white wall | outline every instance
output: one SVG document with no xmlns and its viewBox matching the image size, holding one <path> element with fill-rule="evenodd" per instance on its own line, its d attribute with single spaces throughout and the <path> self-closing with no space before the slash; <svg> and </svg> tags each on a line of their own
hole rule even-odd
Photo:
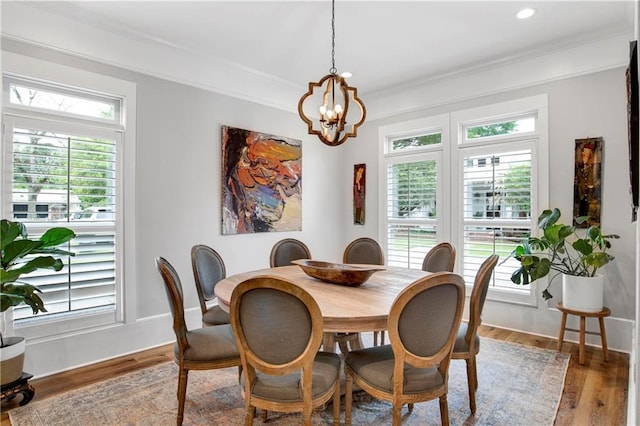
<svg viewBox="0 0 640 426">
<path fill-rule="evenodd" d="M 572 212 L 575 139 L 599 136 L 604 137 L 602 230 L 606 233 L 617 233 L 623 237 L 614 242 L 611 252 L 617 259 L 605 268 L 606 277 L 605 304 L 611 308 L 612 316 L 606 320 L 608 343 L 613 350 L 630 351 L 632 330 L 635 313 L 635 226 L 631 221 L 628 168 L 628 150 L 626 108 L 626 91 L 624 67 L 609 70 L 485 96 L 479 96 L 469 100 L 444 104 L 365 123 L 356 141 L 348 143 L 347 170 L 354 163 L 367 163 L 367 223 L 363 226 L 353 225 L 351 217 L 344 217 L 345 227 L 344 242 L 362 233 L 377 238 L 378 204 L 378 159 L 379 147 L 378 128 L 383 125 L 535 95 L 548 94 L 549 104 L 550 178 L 550 198 L 549 207 L 557 207 L 566 212 Z M 560 280 L 555 280 L 551 290 L 555 297 L 548 303 L 540 299 L 536 308 L 527 307 L 488 300 L 484 308 L 483 319 L 484 323 L 556 338 L 561 314 L 555 309 L 556 302 L 562 301 Z M 601 345 L 598 336 L 588 336 L 587 343 Z M 352 193 L 344 191 L 342 203 L 348 203 Z M 500 70 L 494 70 L 494 80 L 501 83 Z M 577 340 L 577 334 L 567 332 L 566 340 Z M 424 94 L 425 104 L 434 98 Z M 578 323 L 570 323 L 575 318 L 570 318 L 569 325 L 575 328 Z M 588 329 L 598 324 L 588 322 Z M 345 185 L 351 177 L 344 176 Z"/>
<path fill-rule="evenodd" d="M 183 282 L 186 306 L 192 327 L 200 324 L 200 315 L 190 262 L 190 249 L 195 244 L 203 243 L 214 247 L 224 258 L 228 274 L 268 267 L 271 247 L 278 240 L 289 237 L 298 238 L 306 243 L 315 258 L 334 261 L 340 260 L 343 247 L 340 240 L 342 207 L 335 202 L 342 169 L 341 151 L 328 147 L 306 134 L 306 126 L 295 114 L 191 87 L 3 39 L 2 50 L 30 56 L 134 82 L 137 86 L 137 186 L 136 191 L 137 229 L 130 230 L 137 241 L 137 252 L 125 254 L 136 258 L 137 278 L 133 285 L 137 293 L 136 316 L 117 326 L 50 339 L 30 340 L 28 344 L 25 370 L 36 375 L 43 375 L 173 341 L 168 304 L 162 281 L 155 268 L 154 257 L 163 256 L 175 266 Z M 303 190 L 302 231 L 221 236 L 221 125 L 229 125 L 302 140 L 303 161 Z"/>
</svg>

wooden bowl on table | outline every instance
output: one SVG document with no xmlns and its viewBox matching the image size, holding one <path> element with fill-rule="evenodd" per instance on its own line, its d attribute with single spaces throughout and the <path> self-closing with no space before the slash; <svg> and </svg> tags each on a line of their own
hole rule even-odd
<svg viewBox="0 0 640 426">
<path fill-rule="evenodd" d="M 359 265 L 343 264 L 305 259 L 300 259 L 290 262 L 299 266 L 307 275 L 322 281 L 341 285 L 354 286 L 358 286 L 364 283 L 374 272 L 387 269 L 385 267 L 377 265 Z"/>
</svg>

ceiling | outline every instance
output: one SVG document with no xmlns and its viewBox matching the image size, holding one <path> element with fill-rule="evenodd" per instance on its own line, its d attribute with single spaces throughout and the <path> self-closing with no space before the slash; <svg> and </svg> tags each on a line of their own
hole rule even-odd
<svg viewBox="0 0 640 426">
<path fill-rule="evenodd" d="M 453 74 L 463 70 L 514 61 L 532 55 L 537 55 L 633 31 L 634 5 L 632 1 L 494 1 L 359 1 L 337 0 L 335 7 L 335 59 L 338 72 L 349 71 L 354 75 L 348 81 L 357 87 L 361 96 Z M 235 69 L 258 74 L 268 80 L 284 82 L 304 88 L 309 81 L 318 81 L 331 67 L 331 1 L 109 1 L 27 2 L 31 6 L 138 41 L 161 45 L 221 62 Z M 534 7 L 538 11 L 531 19 L 519 20 L 514 17 L 523 6 Z"/>
</svg>

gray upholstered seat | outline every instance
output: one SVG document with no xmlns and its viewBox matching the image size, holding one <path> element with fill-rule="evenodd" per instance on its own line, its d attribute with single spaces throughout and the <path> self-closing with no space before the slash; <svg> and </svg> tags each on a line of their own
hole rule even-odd
<svg viewBox="0 0 640 426">
<path fill-rule="evenodd" d="M 476 275 L 470 299 L 469 318 L 468 323 L 462 323 L 458 332 L 452 356 L 453 359 L 464 359 L 466 362 L 469 398 L 471 414 L 475 413 L 476 409 L 475 392 L 478 386 L 477 373 L 476 356 L 480 349 L 480 341 L 477 330 L 481 322 L 481 315 L 493 271 L 498 261 L 499 256 L 494 254 L 488 257 L 481 265 Z"/>
<path fill-rule="evenodd" d="M 444 271 L 453 272 L 454 268 L 456 252 L 454 246 L 448 242 L 441 242 L 430 249 L 423 260 L 422 269 L 423 271 L 434 272 L 440 272 Z"/>
<path fill-rule="evenodd" d="M 215 284 L 226 277 L 226 270 L 224 262 L 222 258 L 215 250 L 208 246 L 204 245 L 194 245 L 191 250 L 191 259 L 193 272 L 202 313 L 202 322 L 203 326 L 230 324 L 230 319 L 229 314 L 222 309 L 218 304 L 209 306 L 206 304 L 215 298 Z"/>
<path fill-rule="evenodd" d="M 288 374 L 283 376 L 273 376 L 256 371 L 257 379 L 253 387 L 252 392 L 254 396 L 283 403 L 290 402 L 298 402 L 303 400 L 302 390 L 299 373 Z M 314 362 L 312 378 L 312 396 L 316 398 L 332 389 L 335 384 L 335 372 L 340 370 L 340 359 L 333 354 L 319 351 Z M 241 380 L 241 386 L 245 386 L 246 375 L 242 375 Z"/>
<path fill-rule="evenodd" d="M 175 361 L 179 368 L 179 376 L 177 396 L 178 402 L 177 424 L 182 425 L 188 375 L 188 370 L 204 370 L 222 368 L 241 365 L 240 355 L 231 328 L 229 324 L 189 330 L 186 326 L 184 314 L 183 289 L 178 274 L 169 262 L 159 256 L 156 260 L 156 266 L 164 281 L 173 319 L 173 329 L 176 336 L 176 342 L 174 346 Z"/>
<path fill-rule="evenodd" d="M 291 260 L 306 259 L 311 259 L 311 254 L 309 248 L 302 242 L 296 239 L 288 238 L 279 241 L 273 246 L 270 255 L 270 267 L 275 267 L 291 265 Z"/>
<path fill-rule="evenodd" d="M 393 403 L 393 425 L 399 425 L 401 421 L 401 406 L 408 403 L 410 412 L 414 403 L 439 398 L 442 424 L 448 424 L 447 390 L 448 370 L 452 350 L 462 316 L 465 289 L 463 277 L 442 271 L 417 280 L 400 293 L 391 307 L 388 320 L 389 345 L 376 346 L 349 352 L 345 358 L 345 424 L 351 425 L 352 394 L 353 381 L 366 392 L 377 398 Z"/>
<path fill-rule="evenodd" d="M 226 325 L 214 326 L 190 330 L 186 334 L 187 346 L 182 355 L 185 361 L 210 361 L 213 359 L 227 359 L 240 356 L 235 341 L 230 324 L 224 324 Z M 174 353 L 178 360 L 183 350 L 177 342 L 174 345 Z"/>
<path fill-rule="evenodd" d="M 246 407 L 245 425 L 252 425 L 256 407 L 266 411 L 287 412 L 302 412 L 302 423 L 310 426 L 312 409 L 321 406 L 333 398 L 334 425 L 339 425 L 340 382 L 341 358 L 335 353 L 318 352 L 323 336 L 323 320 L 319 307 L 310 294 L 293 283 L 276 277 L 263 276 L 250 279 L 241 283 L 234 289 L 231 299 L 231 320 L 235 337 L 240 346 L 243 370 L 240 384 Z"/>
</svg>

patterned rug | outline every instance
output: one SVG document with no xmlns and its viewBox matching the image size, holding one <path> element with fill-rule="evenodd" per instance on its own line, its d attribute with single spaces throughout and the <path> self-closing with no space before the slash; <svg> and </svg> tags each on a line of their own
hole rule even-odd
<svg viewBox="0 0 640 426">
<path fill-rule="evenodd" d="M 456 360 L 451 361 L 448 399 L 451 425 L 553 425 L 561 397 L 569 359 L 569 355 L 486 338 L 482 338 L 481 350 L 477 359 L 479 386 L 477 393 L 477 411 L 475 417 L 469 414 L 465 361 Z M 177 408 L 177 366 L 171 362 L 159 365 L 38 401 L 37 397 L 27 405 L 8 411 L 13 425 L 63 425 L 67 426 L 112 425 L 175 425 Z M 190 371 L 184 421 L 184 425 L 243 425 L 244 407 L 237 382 L 237 368 L 206 371 Z M 353 425 L 391 425 L 392 414 L 391 404 L 373 399 L 362 392 L 355 392 L 352 419 Z M 409 414 L 403 407 L 403 425 L 440 424 L 439 403 L 435 400 L 416 404 L 413 413 Z M 299 425 L 301 419 L 298 414 L 282 414 L 269 412 L 268 425 Z M 332 425 L 332 409 L 330 404 L 326 410 L 313 412 L 313 425 Z M 344 397 L 341 402 L 341 421 L 344 422 Z M 262 425 L 260 417 L 254 419 L 254 425 Z"/>
</svg>

